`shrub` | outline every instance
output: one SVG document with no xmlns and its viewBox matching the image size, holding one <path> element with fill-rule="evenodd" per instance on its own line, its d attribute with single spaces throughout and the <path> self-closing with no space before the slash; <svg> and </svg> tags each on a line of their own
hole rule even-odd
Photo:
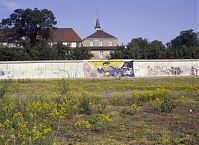
<svg viewBox="0 0 199 145">
<path fill-rule="evenodd" d="M 92 126 L 91 125 L 88 121 L 81 120 L 76 122 L 75 122 L 74 126 L 80 129 L 88 129 Z"/>
<path fill-rule="evenodd" d="M 92 106 L 93 113 L 100 114 L 102 114 L 106 112 L 106 103 L 102 103 L 102 101 L 100 104 L 96 104 Z"/>
<path fill-rule="evenodd" d="M 5 87 L 0 87 L 0 98 L 4 97 L 6 92 L 6 91 Z"/>
<path fill-rule="evenodd" d="M 117 94 L 115 93 L 111 95 L 111 98 L 109 102 L 114 106 L 121 106 L 125 105 L 129 103 L 126 98 L 125 96 L 121 96 L 120 94 Z"/>
<path fill-rule="evenodd" d="M 85 96 L 84 95 L 80 102 L 80 113 L 86 113 L 84 114 L 90 115 L 92 113 L 92 109 L 91 102 L 89 98 Z"/>
<path fill-rule="evenodd" d="M 124 108 L 122 111 L 122 113 L 127 114 L 133 115 L 137 113 L 137 112 L 140 108 L 135 104 L 133 104 L 129 107 L 131 108 Z"/>
<path fill-rule="evenodd" d="M 154 90 L 148 90 L 140 91 L 140 92 L 136 90 L 133 90 L 131 93 L 132 96 L 131 99 L 133 103 L 144 102 L 152 101 L 152 100 L 156 99 L 156 98 L 161 96 L 166 95 L 166 93 L 169 91 L 163 88 L 158 88 Z"/>
<path fill-rule="evenodd" d="M 65 80 L 63 79 L 59 81 L 59 86 L 58 90 L 61 95 L 67 94 L 69 91 L 69 83 Z"/>
<path fill-rule="evenodd" d="M 108 115 L 102 114 L 96 114 L 94 115 L 93 115 L 90 121 L 93 126 L 93 129 L 98 130 L 102 130 L 103 128 L 108 126 L 110 122 L 111 124 L 112 120 Z"/>
<path fill-rule="evenodd" d="M 170 96 L 166 96 L 161 99 L 157 98 L 153 101 L 152 100 L 152 104 L 154 109 L 155 110 L 159 112 L 166 112 L 168 113 L 172 111 L 172 109 L 174 109 L 177 105 L 176 101 L 171 97 Z"/>
<path fill-rule="evenodd" d="M 180 96 L 178 99 L 179 103 L 186 103 L 188 101 L 188 97 L 184 96 Z"/>
</svg>

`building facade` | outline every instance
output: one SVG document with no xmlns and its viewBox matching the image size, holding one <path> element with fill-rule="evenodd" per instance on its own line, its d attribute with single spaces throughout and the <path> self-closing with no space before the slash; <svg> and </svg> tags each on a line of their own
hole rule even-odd
<svg viewBox="0 0 199 145">
<path fill-rule="evenodd" d="M 118 45 L 118 39 L 110 34 L 106 32 L 104 32 L 101 28 L 99 21 L 99 20 L 97 17 L 95 28 L 95 32 L 89 36 L 84 39 L 83 39 L 82 43 L 83 47 L 85 47 L 91 50 L 91 53 L 95 56 L 91 59 L 102 59 L 102 60 L 110 58 L 110 54 L 113 53 L 114 53 L 114 51 Z"/>
</svg>

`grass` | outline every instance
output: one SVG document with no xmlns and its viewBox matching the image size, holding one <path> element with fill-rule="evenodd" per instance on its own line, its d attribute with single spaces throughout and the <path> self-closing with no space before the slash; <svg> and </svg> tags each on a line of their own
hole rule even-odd
<svg viewBox="0 0 199 145">
<path fill-rule="evenodd" d="M 1 107 L 0 110 L 1 114 L 0 121 L 0 144 L 79 144 L 155 144 L 199 144 L 199 77 L 164 77 L 162 78 L 144 78 L 122 79 L 118 78 L 114 79 L 76 79 L 54 80 L 11 80 L 7 81 L 3 80 L 0 81 L 0 95 L 1 99 L 0 103 Z"/>
</svg>

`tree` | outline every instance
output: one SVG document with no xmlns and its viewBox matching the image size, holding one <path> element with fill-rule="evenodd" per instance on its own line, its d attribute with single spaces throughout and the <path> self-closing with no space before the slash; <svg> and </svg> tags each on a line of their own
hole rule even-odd
<svg viewBox="0 0 199 145">
<path fill-rule="evenodd" d="M 0 61 L 14 61 L 21 60 L 19 61 L 28 60 L 29 58 L 29 56 L 23 48 L 11 48 L 4 46 L 0 45 Z"/>
<path fill-rule="evenodd" d="M 137 59 L 147 59 L 149 48 L 149 43 L 147 39 L 144 39 L 140 37 L 140 38 L 131 39 L 133 40 L 129 43 L 128 44 L 127 49 L 127 53 L 128 53 L 130 58 Z"/>
<path fill-rule="evenodd" d="M 8 30 L 12 34 L 11 36 L 9 32 L 9 38 L 12 38 L 12 41 L 17 42 L 15 41 L 19 42 L 24 39 L 29 39 L 30 41 L 31 46 L 42 40 L 48 40 L 51 36 L 51 31 L 50 31 L 57 22 L 56 21 L 53 13 L 52 12 L 52 11 L 46 9 L 40 10 L 36 8 L 33 10 L 28 8 L 29 9 L 17 9 L 8 17 L 10 18 L 2 19 L 2 21 L 0 23 L 0 28 L 3 29 Z"/>
<path fill-rule="evenodd" d="M 171 40 L 170 44 L 170 48 L 175 48 L 182 47 L 180 48 L 185 47 L 193 47 L 198 46 L 198 40 L 197 35 L 191 28 L 190 30 L 182 31 L 181 31 L 179 36 L 178 36 L 172 40 Z"/>
<path fill-rule="evenodd" d="M 182 31 L 181 30 L 180 35 L 175 38 L 168 43 L 167 44 L 168 58 L 182 59 L 186 59 L 199 58 L 199 56 L 198 52 L 199 48 L 197 35 L 191 28 L 190 30 Z"/>
<path fill-rule="evenodd" d="M 84 47 L 77 47 L 75 48 L 71 48 L 71 55 L 73 60 L 79 60 L 90 59 L 94 56 L 93 55 L 89 49 Z"/>
<path fill-rule="evenodd" d="M 164 44 L 161 41 L 155 40 L 149 43 L 147 39 L 139 38 L 135 38 L 130 42 L 128 43 L 127 48 L 127 49 L 123 46 L 118 46 L 118 47 L 112 55 L 111 53 L 111 58 L 118 59 L 158 59 L 165 58 L 166 52 L 166 48 Z"/>
<path fill-rule="evenodd" d="M 146 58 L 151 59 L 160 59 L 165 58 L 166 53 L 166 49 L 164 44 L 160 41 L 156 40 L 152 41 L 149 45 L 149 50 L 147 55 L 149 56 Z"/>
<path fill-rule="evenodd" d="M 71 60 L 72 58 L 72 56 L 70 48 L 68 46 L 64 45 L 61 43 L 57 43 L 57 44 L 53 46 L 56 51 L 56 55 L 57 55 L 56 59 L 61 60 Z"/>
<path fill-rule="evenodd" d="M 115 52 L 110 54 L 110 55 L 112 59 L 122 59 L 129 58 L 128 54 L 127 53 L 127 49 L 123 46 L 117 46 L 116 50 L 114 51 Z"/>
<path fill-rule="evenodd" d="M 30 59 L 35 60 L 53 60 L 57 59 L 57 53 L 54 47 L 51 47 L 48 43 L 44 42 L 39 42 L 41 43 L 38 43 L 33 46 L 28 54 L 30 55 Z"/>
</svg>

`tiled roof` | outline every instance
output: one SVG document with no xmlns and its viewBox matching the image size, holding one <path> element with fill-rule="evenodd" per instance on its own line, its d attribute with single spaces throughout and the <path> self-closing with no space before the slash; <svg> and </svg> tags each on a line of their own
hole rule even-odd
<svg viewBox="0 0 199 145">
<path fill-rule="evenodd" d="M 98 31 L 97 31 L 86 38 L 117 38 L 101 30 L 100 30 Z"/>
<path fill-rule="evenodd" d="M 108 46 L 106 47 L 85 47 L 91 50 L 97 50 L 95 51 L 100 50 L 116 50 L 118 48 L 114 46 Z"/>
<path fill-rule="evenodd" d="M 75 31 L 71 28 L 57 28 L 53 30 L 53 35 L 50 41 L 57 42 L 80 42 L 81 40 L 81 39 Z"/>
</svg>

